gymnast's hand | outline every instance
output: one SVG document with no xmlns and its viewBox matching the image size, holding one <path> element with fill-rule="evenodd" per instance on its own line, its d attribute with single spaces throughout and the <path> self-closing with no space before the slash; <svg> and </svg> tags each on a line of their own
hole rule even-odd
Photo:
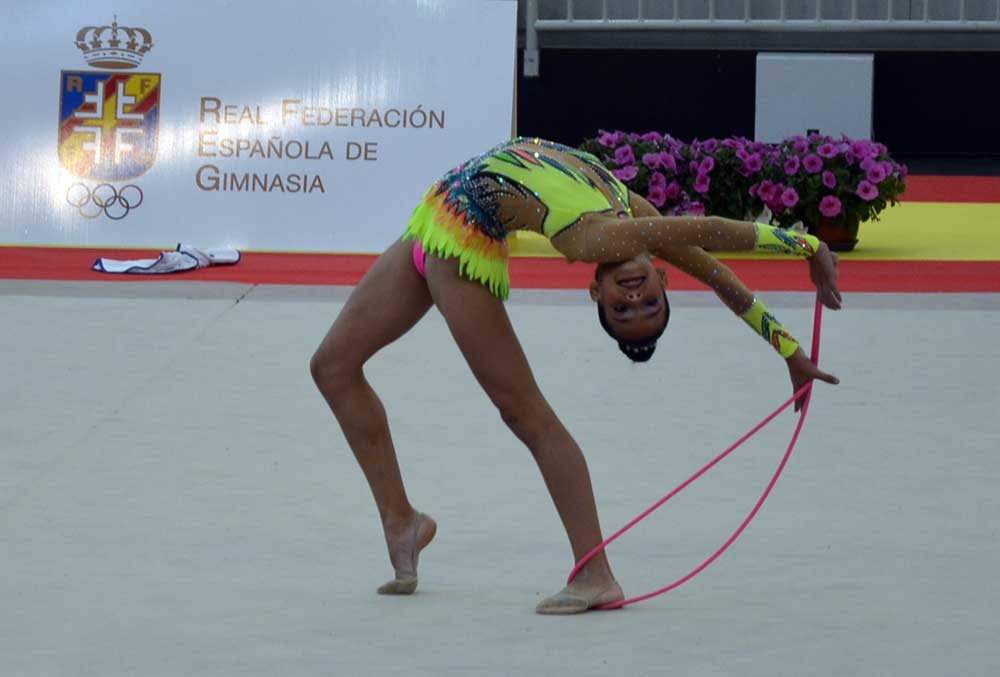
<svg viewBox="0 0 1000 677">
<path fill-rule="evenodd" d="M 816 288 L 821 302 L 828 308 L 835 310 L 841 309 L 842 298 L 837 285 L 838 277 L 838 256 L 830 250 L 825 242 L 821 242 L 817 252 L 809 259 L 810 277 Z"/>
<path fill-rule="evenodd" d="M 795 353 L 786 360 L 793 388 L 793 393 L 800 389 L 813 379 L 818 379 L 834 385 L 839 384 L 839 379 L 835 376 L 824 372 L 808 358 L 800 347 Z M 794 410 L 799 411 L 805 402 L 806 393 L 795 401 Z"/>
</svg>

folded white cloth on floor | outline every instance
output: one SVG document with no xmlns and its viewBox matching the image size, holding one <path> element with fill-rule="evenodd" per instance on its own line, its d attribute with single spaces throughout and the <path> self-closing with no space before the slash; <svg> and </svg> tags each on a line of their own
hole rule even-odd
<svg viewBox="0 0 1000 677">
<path fill-rule="evenodd" d="M 122 274 L 162 274 L 179 272 L 217 265 L 230 265 L 238 263 L 241 257 L 240 251 L 229 248 L 214 248 L 202 249 L 179 243 L 175 251 L 163 251 L 157 258 L 125 260 L 98 258 L 91 268 L 100 272 Z"/>
</svg>

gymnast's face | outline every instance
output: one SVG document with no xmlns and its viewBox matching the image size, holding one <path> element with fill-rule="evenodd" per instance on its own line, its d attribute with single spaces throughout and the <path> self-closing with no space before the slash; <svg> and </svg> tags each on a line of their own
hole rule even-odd
<svg viewBox="0 0 1000 677">
<path fill-rule="evenodd" d="M 591 298 L 603 308 L 607 323 L 614 334 L 620 341 L 633 342 L 642 341 L 661 332 L 665 323 L 666 308 L 664 298 L 664 290 L 666 286 L 666 272 L 655 267 L 651 258 L 645 254 L 628 261 L 620 263 L 599 265 L 590 289 Z"/>
</svg>

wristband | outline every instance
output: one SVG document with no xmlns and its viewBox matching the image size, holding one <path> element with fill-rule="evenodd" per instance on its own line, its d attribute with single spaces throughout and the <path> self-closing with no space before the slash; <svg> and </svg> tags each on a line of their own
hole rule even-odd
<svg viewBox="0 0 1000 677">
<path fill-rule="evenodd" d="M 768 310 L 762 302 L 755 298 L 751 308 L 740 316 L 744 321 L 775 348 L 783 358 L 788 359 L 798 350 L 799 344 Z"/>
<path fill-rule="evenodd" d="M 819 248 L 819 240 L 815 236 L 765 224 L 755 223 L 757 234 L 756 251 L 761 252 L 775 253 L 796 255 L 811 258 Z"/>
</svg>

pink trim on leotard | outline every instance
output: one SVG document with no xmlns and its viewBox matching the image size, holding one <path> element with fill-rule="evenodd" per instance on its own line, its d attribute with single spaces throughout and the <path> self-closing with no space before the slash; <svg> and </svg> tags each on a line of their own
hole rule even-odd
<svg viewBox="0 0 1000 677">
<path fill-rule="evenodd" d="M 412 252 L 413 263 L 420 276 L 426 279 L 425 265 L 426 261 L 426 254 L 423 249 L 419 240 L 414 240 L 414 244 Z"/>
</svg>

